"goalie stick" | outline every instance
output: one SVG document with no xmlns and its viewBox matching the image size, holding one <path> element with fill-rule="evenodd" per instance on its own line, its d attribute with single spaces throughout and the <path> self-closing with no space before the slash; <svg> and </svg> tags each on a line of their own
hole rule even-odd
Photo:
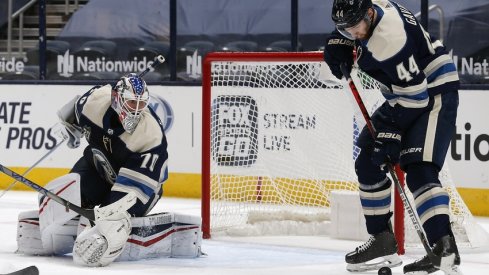
<svg viewBox="0 0 489 275">
<path fill-rule="evenodd" d="M 64 199 L 39 185 L 26 178 L 4 166 L 0 164 L 0 172 L 1 172 L 28 186 L 56 202 L 64 206 L 67 211 L 71 210 L 92 221 L 96 221 L 101 218 L 109 216 L 123 209 L 126 210 L 136 202 L 136 197 L 133 193 L 128 193 L 127 195 L 115 202 L 106 206 L 98 208 L 92 209 L 88 209 L 80 207 Z"/>
<path fill-rule="evenodd" d="M 421 226 L 421 223 L 406 195 L 406 194 L 396 174 L 392 163 L 388 162 L 384 164 L 387 166 L 390 175 L 393 180 L 402 200 L 405 211 L 407 212 L 411 220 L 423 246 L 427 253 L 429 258 L 434 265 L 439 267 L 441 263 L 441 257 L 436 256 L 433 252 L 428 242 L 425 234 Z M 354 98 L 357 103 L 366 122 L 367 127 L 372 137 L 375 139 L 376 133 L 372 120 L 369 114 L 354 82 L 350 74 L 350 72 L 347 68 L 346 64 L 342 63 L 340 66 L 340 68 L 347 81 Z"/>
<path fill-rule="evenodd" d="M 35 266 L 33 265 L 20 270 L 8 273 L 0 274 L 1 275 L 39 275 L 39 269 Z"/>
<path fill-rule="evenodd" d="M 143 71 L 139 74 L 139 77 L 142 77 L 147 74 L 150 70 L 155 68 L 159 65 L 165 62 L 165 58 L 161 55 L 157 55 L 159 56 L 156 56 L 153 62 Z"/>
<path fill-rule="evenodd" d="M 33 182 L 19 174 L 0 164 L 0 171 L 16 180 L 17 181 L 22 183 L 30 187 L 40 193 L 46 196 L 62 205 L 67 209 L 73 210 L 75 212 L 83 216 L 92 221 L 95 221 L 95 213 L 94 209 L 85 209 L 73 204 L 70 202 L 60 197 L 39 185 Z"/>
</svg>

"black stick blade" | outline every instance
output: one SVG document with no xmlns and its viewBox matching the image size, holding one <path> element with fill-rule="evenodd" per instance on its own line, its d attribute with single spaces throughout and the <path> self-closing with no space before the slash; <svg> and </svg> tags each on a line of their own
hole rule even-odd
<svg viewBox="0 0 489 275">
<path fill-rule="evenodd" d="M 39 269 L 35 266 L 33 265 L 17 271 L 9 273 L 4 274 L 0 274 L 1 275 L 39 275 Z"/>
</svg>

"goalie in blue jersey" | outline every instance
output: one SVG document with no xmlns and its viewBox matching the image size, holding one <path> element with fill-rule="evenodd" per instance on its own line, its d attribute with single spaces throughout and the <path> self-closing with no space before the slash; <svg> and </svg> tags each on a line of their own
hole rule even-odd
<svg viewBox="0 0 489 275">
<path fill-rule="evenodd" d="M 383 266 L 397 266 L 403 263 L 397 255 L 397 243 L 389 226 L 392 182 L 386 175 L 385 162 L 398 163 L 406 175 L 407 186 L 414 196 L 416 209 L 432 250 L 442 263 L 434 265 L 428 255 L 415 262 L 404 266 L 404 274 L 427 274 L 442 270 L 449 274 L 459 274 L 460 257 L 449 219 L 449 195 L 440 182 L 439 177 L 455 127 L 459 99 L 458 94 L 459 81 L 456 67 L 441 42 L 426 32 L 411 12 L 397 3 L 386 0 L 333 0 L 332 17 L 337 27 L 327 41 L 323 57 L 336 77 L 341 78 L 340 64 L 345 64 L 351 68 L 353 61 L 353 48 L 357 48 L 357 62 L 360 69 L 387 87 L 382 93 L 386 100 L 372 115 L 372 122 L 377 132 L 374 139 L 365 127 L 356 144 L 362 149 L 355 163 L 359 184 L 361 202 L 368 232 L 372 236 L 366 243 L 346 255 L 347 269 L 351 271 L 361 271 L 377 269 Z"/>
</svg>

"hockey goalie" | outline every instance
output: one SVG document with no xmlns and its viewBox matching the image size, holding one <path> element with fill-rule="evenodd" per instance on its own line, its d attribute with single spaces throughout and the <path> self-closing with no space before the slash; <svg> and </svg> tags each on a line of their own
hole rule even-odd
<svg viewBox="0 0 489 275">
<path fill-rule="evenodd" d="M 75 148 L 80 145 L 80 138 L 84 136 L 89 144 L 84 150 L 83 156 L 79 159 L 69 173 L 48 183 L 46 189 L 75 205 L 96 209 L 96 220 L 92 222 L 43 195 L 39 195 L 39 209 L 20 213 L 19 217 L 17 238 L 18 252 L 31 255 L 61 255 L 72 253 L 74 262 L 83 266 L 106 266 L 116 260 L 135 260 L 159 257 L 199 257 L 201 241 L 201 219 L 197 217 L 167 213 L 148 215 L 163 193 L 162 187 L 168 176 L 168 164 L 167 142 L 162 123 L 157 116 L 148 106 L 150 97 L 146 84 L 142 78 L 134 73 L 123 77 L 114 85 L 97 86 L 80 96 L 75 97 L 57 112 L 61 121 L 59 131 L 68 142 L 68 147 Z"/>
</svg>

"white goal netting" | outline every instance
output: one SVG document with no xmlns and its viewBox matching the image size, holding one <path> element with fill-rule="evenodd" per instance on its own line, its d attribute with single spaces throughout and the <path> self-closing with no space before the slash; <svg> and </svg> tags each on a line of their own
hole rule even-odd
<svg viewBox="0 0 489 275">
<path fill-rule="evenodd" d="M 206 79 L 210 100 L 207 113 L 211 115 L 210 126 L 210 143 L 202 146 L 210 146 L 210 153 L 202 159 L 210 163 L 209 181 L 204 181 L 209 193 L 204 196 L 203 208 L 209 209 L 209 215 L 203 214 L 204 223 L 209 223 L 208 234 L 326 234 L 324 224 L 328 222 L 331 204 L 330 197 L 332 190 L 359 190 L 354 168 L 354 160 L 360 149 L 353 145 L 365 122 L 352 101 L 347 85 L 330 79 L 320 53 L 310 53 L 301 62 L 299 54 L 282 54 L 275 57 L 240 54 L 233 55 L 228 53 L 229 61 L 222 57 L 210 64 L 210 75 Z M 476 226 L 475 221 L 451 181 L 448 170 L 443 169 L 442 180 L 450 195 L 451 218 L 459 241 L 468 246 L 477 246 L 482 236 L 471 236 L 471 226 Z M 380 84 L 358 70 L 354 70 L 352 76 L 370 113 L 383 102 Z M 406 245 L 419 243 L 415 231 L 406 229 Z M 412 228 L 411 222 L 406 219 L 406 228 Z M 306 229 L 306 223 L 313 224 L 312 229 Z M 290 62 L 290 55 L 294 57 Z"/>
</svg>

